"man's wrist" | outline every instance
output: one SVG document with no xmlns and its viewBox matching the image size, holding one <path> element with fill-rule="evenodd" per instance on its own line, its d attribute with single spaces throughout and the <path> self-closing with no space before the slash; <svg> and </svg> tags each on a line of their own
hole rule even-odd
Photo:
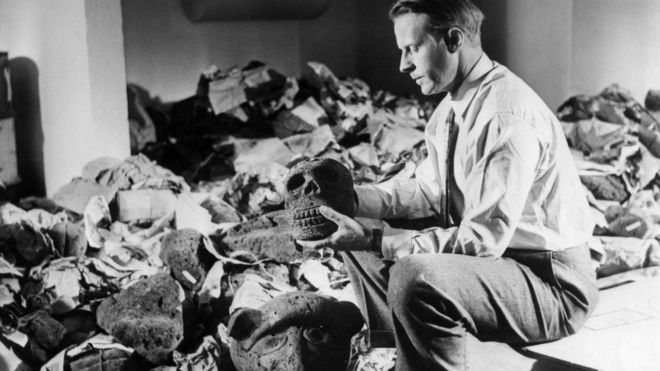
<svg viewBox="0 0 660 371">
<path fill-rule="evenodd" d="M 383 252 L 381 251 L 383 236 L 383 230 L 379 228 L 372 228 L 371 231 L 370 235 L 370 240 L 368 246 L 368 250 L 377 254 L 381 254 Z"/>
<path fill-rule="evenodd" d="M 386 229 L 384 235 L 381 248 L 383 258 L 387 260 L 395 260 L 404 257 L 413 253 L 413 244 L 414 236 L 419 233 L 411 230 L 395 229 Z"/>
</svg>

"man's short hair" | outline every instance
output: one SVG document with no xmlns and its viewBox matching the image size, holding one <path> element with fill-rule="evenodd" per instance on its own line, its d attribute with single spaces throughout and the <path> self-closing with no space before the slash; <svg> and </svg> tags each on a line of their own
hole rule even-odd
<svg viewBox="0 0 660 371">
<path fill-rule="evenodd" d="M 392 20 L 401 15 L 409 13 L 426 14 L 430 17 L 430 21 L 427 27 L 427 31 L 435 37 L 442 37 L 447 30 L 453 27 L 463 30 L 471 41 L 480 45 L 480 31 L 481 25 L 485 17 L 480 8 L 474 4 L 473 0 L 397 0 L 390 9 L 389 15 Z"/>
</svg>

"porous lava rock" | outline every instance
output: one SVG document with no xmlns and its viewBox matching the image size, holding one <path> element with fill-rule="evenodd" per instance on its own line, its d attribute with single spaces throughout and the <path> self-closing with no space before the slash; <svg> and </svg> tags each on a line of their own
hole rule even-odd
<svg viewBox="0 0 660 371">
<path fill-rule="evenodd" d="M 140 355 L 153 364 L 157 365 L 165 363 L 171 358 L 171 353 L 179 344 L 183 337 L 183 325 L 181 305 L 179 298 L 180 289 L 175 280 L 169 275 L 165 273 L 160 273 L 143 279 L 125 288 L 121 292 L 103 300 L 97 310 L 97 322 L 100 327 L 117 339 L 119 343 L 132 348 Z"/>
<path fill-rule="evenodd" d="M 184 289 L 197 292 L 200 289 L 205 279 L 208 272 L 215 261 L 214 257 L 206 248 L 203 241 L 204 237 L 201 233 L 194 229 L 182 229 L 173 231 L 166 235 L 161 242 L 161 251 L 160 256 L 164 263 L 169 266 L 173 277 L 181 284 Z"/>
</svg>

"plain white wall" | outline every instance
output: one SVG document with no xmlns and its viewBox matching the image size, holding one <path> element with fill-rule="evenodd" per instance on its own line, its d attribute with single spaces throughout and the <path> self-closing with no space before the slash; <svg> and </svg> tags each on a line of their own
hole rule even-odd
<svg viewBox="0 0 660 371">
<path fill-rule="evenodd" d="M 89 134 L 93 136 L 88 144 L 91 148 L 90 157 L 104 155 L 113 156 L 122 159 L 130 155 L 130 138 L 128 123 L 128 113 L 126 91 L 126 77 L 121 8 L 120 0 L 84 0 L 85 4 L 87 47 L 92 120 L 89 129 Z"/>
<path fill-rule="evenodd" d="M 578 94 L 597 94 L 610 84 L 617 83 L 630 91 L 642 103 L 648 89 L 660 89 L 660 0 L 508 0 L 504 3 L 506 7 L 506 64 L 533 87 L 553 110 L 570 96 Z"/>
<path fill-rule="evenodd" d="M 632 92 L 634 97 L 643 102 L 644 97 L 649 89 L 660 89 L 660 0 L 574 0 L 573 5 L 572 84 L 570 94 L 582 93 L 595 94 L 612 83 L 618 83 Z"/>
<path fill-rule="evenodd" d="M 101 156 L 111 156 L 123 158 L 130 154 L 125 81 L 124 59 L 120 0 L 2 0 L 0 4 L 0 49 L 9 51 L 11 61 L 19 61 L 22 65 L 31 64 L 29 69 L 18 64 L 16 72 L 29 71 L 32 76 L 20 76 L 22 83 L 36 84 L 31 100 L 35 105 L 26 114 L 32 121 L 23 123 L 17 115 L 17 132 L 23 129 L 20 125 L 30 125 L 30 131 L 41 131 L 40 139 L 26 156 L 43 157 L 34 161 L 43 163 L 43 178 L 31 181 L 44 181 L 46 194 L 51 195 L 75 176 L 79 176 L 85 163 Z M 16 107 L 16 111 L 22 111 L 24 107 Z M 19 91 L 24 87 L 20 86 L 13 89 Z"/>
<path fill-rule="evenodd" d="M 572 65 L 572 2 L 568 0 L 507 0 L 505 4 L 505 17 L 502 21 L 506 23 L 505 33 L 506 43 L 504 52 L 505 58 L 504 64 L 518 75 L 540 95 L 552 110 L 556 109 L 567 97 L 567 93 L 571 87 Z"/>
</svg>

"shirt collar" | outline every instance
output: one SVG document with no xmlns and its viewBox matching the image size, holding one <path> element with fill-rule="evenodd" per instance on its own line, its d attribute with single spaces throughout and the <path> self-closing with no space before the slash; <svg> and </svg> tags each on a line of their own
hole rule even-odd
<svg viewBox="0 0 660 371">
<path fill-rule="evenodd" d="M 464 117 L 466 110 L 476 93 L 486 74 L 493 69 L 494 65 L 493 61 L 483 52 L 473 68 L 461 84 L 455 94 L 449 94 L 451 108 L 453 109 L 456 116 Z"/>
</svg>

